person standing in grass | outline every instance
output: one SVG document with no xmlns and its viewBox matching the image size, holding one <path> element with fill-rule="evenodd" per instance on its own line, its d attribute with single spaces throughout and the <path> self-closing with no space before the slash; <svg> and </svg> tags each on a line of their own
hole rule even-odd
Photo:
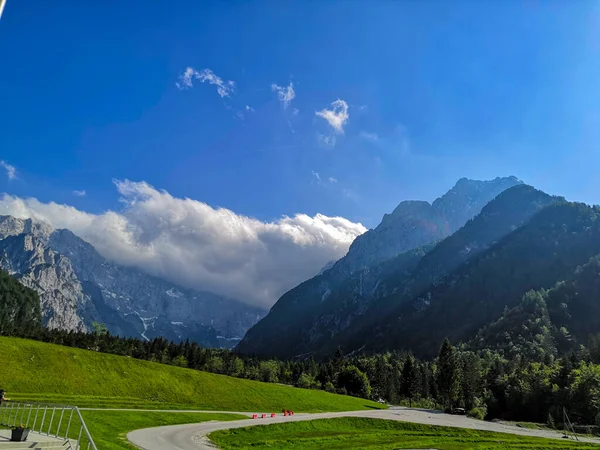
<svg viewBox="0 0 600 450">
<path fill-rule="evenodd" d="M 0 389 L 0 405 L 2 405 L 5 401 L 9 400 L 5 398 L 5 392 L 7 391 Z"/>
</svg>

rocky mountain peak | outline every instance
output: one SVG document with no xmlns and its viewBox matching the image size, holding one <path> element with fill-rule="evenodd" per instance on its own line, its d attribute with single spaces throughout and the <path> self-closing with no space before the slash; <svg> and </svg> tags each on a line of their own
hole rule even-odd
<svg viewBox="0 0 600 450">
<path fill-rule="evenodd" d="M 470 219 L 479 214 L 484 206 L 502 192 L 511 187 L 523 183 L 513 175 L 508 177 L 498 177 L 493 180 L 483 181 L 461 178 L 449 191 L 433 202 L 410 200 L 401 202 L 391 214 L 385 214 L 380 224 L 374 229 L 356 238 L 346 255 L 337 266 L 338 270 L 348 273 L 394 257 L 399 254 L 444 238 L 460 228 Z"/>
<path fill-rule="evenodd" d="M 52 227 L 47 223 L 30 219 L 21 219 L 10 216 L 0 216 L 0 239 L 3 239 L 9 236 L 14 236 L 25 233 L 34 235 L 40 238 L 47 239 L 53 231 Z"/>
<path fill-rule="evenodd" d="M 445 194 L 433 202 L 432 206 L 446 221 L 449 227 L 449 232 L 451 233 L 459 229 L 471 218 L 478 214 L 484 206 L 501 193 L 513 186 L 524 183 L 513 175 L 508 177 L 498 177 L 492 180 L 484 181 L 462 178 Z"/>
</svg>

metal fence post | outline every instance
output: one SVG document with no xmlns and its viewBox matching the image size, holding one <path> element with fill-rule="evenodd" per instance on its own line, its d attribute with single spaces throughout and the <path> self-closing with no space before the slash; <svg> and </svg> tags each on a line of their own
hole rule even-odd
<svg viewBox="0 0 600 450">
<path fill-rule="evenodd" d="M 37 407 L 35 416 L 33 425 L 31 429 L 33 430 L 31 431 L 35 431 L 35 427 L 36 425 L 39 412 L 40 408 L 40 406 L 38 403 L 38 407 Z"/>
<path fill-rule="evenodd" d="M 71 412 L 67 426 L 65 434 L 65 438 L 68 439 L 69 432 L 72 419 L 74 411 L 71 407 Z"/>
<path fill-rule="evenodd" d="M 23 404 L 21 416 L 20 423 L 23 424 L 23 420 L 25 412 L 26 404 Z"/>
<path fill-rule="evenodd" d="M 8 427 L 13 426 L 12 419 L 12 415 L 15 405 L 15 404 L 11 402 L 11 408 L 9 412 L 9 419 L 7 425 L 10 426 Z"/>
<path fill-rule="evenodd" d="M 60 431 L 64 414 L 65 410 L 65 409 L 63 406 L 60 417 L 56 434 L 56 437 L 59 437 L 60 433 Z"/>
<path fill-rule="evenodd" d="M 26 427 L 28 427 L 32 411 L 33 407 L 33 404 L 30 404 L 30 407 L 29 412 L 27 418 Z"/>
<path fill-rule="evenodd" d="M 42 419 L 42 421 L 40 425 L 40 433 L 43 433 L 43 427 L 45 422 L 45 418 L 47 413 L 47 406 L 45 406 L 44 409 L 44 413 Z"/>
<path fill-rule="evenodd" d="M 77 441 L 76 448 L 76 450 L 79 450 L 81 438 L 83 431 L 83 426 L 81 426 L 79 434 Z"/>
<path fill-rule="evenodd" d="M 50 435 L 50 432 L 54 417 L 56 411 L 56 407 L 54 407 L 53 410 L 50 422 L 48 429 L 48 431 L 47 435 Z"/>
</svg>

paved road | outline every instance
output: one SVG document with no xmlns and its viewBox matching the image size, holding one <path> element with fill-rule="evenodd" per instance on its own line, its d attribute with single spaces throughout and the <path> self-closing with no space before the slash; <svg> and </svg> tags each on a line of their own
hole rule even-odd
<svg viewBox="0 0 600 450">
<path fill-rule="evenodd" d="M 533 430 L 500 423 L 480 421 L 463 416 L 458 416 L 441 413 L 437 411 L 393 407 L 387 410 L 380 410 L 311 414 L 296 414 L 292 416 L 285 417 L 280 414 L 275 418 L 242 420 L 227 422 L 210 421 L 198 424 L 178 425 L 144 429 L 130 432 L 127 436 L 132 443 L 145 450 L 183 450 L 216 449 L 206 436 L 213 431 L 275 423 L 342 417 L 363 417 L 402 421 L 499 432 L 519 435 L 550 438 L 562 438 L 562 434 L 556 432 L 544 430 Z M 600 443 L 600 439 L 588 438 L 578 438 L 582 441 Z"/>
</svg>

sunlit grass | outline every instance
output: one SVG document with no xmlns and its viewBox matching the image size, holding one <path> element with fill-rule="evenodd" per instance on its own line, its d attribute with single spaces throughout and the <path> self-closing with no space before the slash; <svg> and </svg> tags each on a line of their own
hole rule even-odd
<svg viewBox="0 0 600 450">
<path fill-rule="evenodd" d="M 223 449 L 327 449 L 421 449 L 456 450 L 579 449 L 600 449 L 598 445 L 555 439 L 546 439 L 467 429 L 435 426 L 368 418 L 337 418 L 300 422 L 295 422 L 243 428 L 213 432 L 208 436 Z"/>
</svg>

